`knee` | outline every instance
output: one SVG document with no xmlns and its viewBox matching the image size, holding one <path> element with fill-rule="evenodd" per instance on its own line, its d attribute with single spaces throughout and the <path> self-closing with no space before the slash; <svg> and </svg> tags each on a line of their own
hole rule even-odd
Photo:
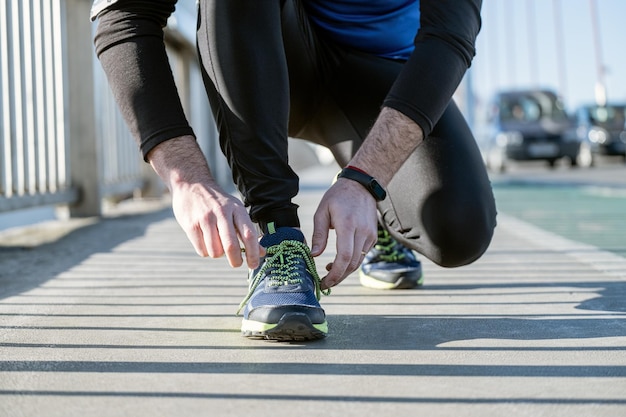
<svg viewBox="0 0 626 417">
<path fill-rule="evenodd" d="M 493 197 L 480 199 L 474 198 L 457 199 L 440 204 L 435 204 L 431 207 L 427 205 L 422 213 L 426 236 L 433 246 L 433 251 L 429 257 L 436 263 L 445 267 L 457 267 L 469 264 L 480 258 L 488 248 L 492 239 L 496 223 L 496 211 Z"/>
</svg>

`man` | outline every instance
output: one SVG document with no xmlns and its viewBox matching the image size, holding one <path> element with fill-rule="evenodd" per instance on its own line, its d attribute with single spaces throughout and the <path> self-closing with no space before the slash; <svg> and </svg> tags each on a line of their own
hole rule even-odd
<svg viewBox="0 0 626 417">
<path fill-rule="evenodd" d="M 421 265 L 410 249 L 418 251 L 442 266 L 455 267 L 475 261 L 488 248 L 495 225 L 495 204 L 482 160 L 467 126 L 451 98 L 474 56 L 474 42 L 480 27 L 480 0 L 200 0 L 198 15 L 198 49 L 206 87 L 220 135 L 220 141 L 244 203 L 223 191 L 214 180 L 183 114 L 165 54 L 162 31 L 176 1 L 97 0 L 92 15 L 100 19 L 94 45 L 117 100 L 145 158 L 171 189 L 175 216 L 200 256 L 226 256 L 233 267 L 242 266 L 241 241 L 250 271 L 250 292 L 242 303 L 243 315 L 242 331 L 245 336 L 281 340 L 317 339 L 327 334 L 326 316 L 319 303 L 320 291 L 335 286 L 361 265 L 361 283 L 374 288 L 408 288 L 422 284 Z M 315 215 L 310 251 L 300 230 L 296 204 L 291 203 L 298 190 L 298 178 L 287 162 L 287 136 L 303 138 L 327 146 L 344 169 L 322 199 Z M 325 251 L 330 229 L 336 229 L 336 257 L 320 281 L 312 258 Z M 263 235 L 259 242 L 254 222 Z"/>
</svg>

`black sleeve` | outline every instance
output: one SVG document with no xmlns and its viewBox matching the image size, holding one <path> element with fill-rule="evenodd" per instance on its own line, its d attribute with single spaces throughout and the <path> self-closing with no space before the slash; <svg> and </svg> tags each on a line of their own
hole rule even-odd
<svg viewBox="0 0 626 417">
<path fill-rule="evenodd" d="M 105 72 L 117 103 L 132 134 L 139 143 L 140 149 L 145 159 L 150 150 L 163 141 L 183 135 L 194 135 L 184 114 L 165 49 L 163 29 L 169 16 L 174 12 L 176 0 L 124 0 L 116 3 L 98 13 L 98 26 L 94 40 L 95 50 Z"/>
<path fill-rule="evenodd" d="M 384 102 L 384 106 L 394 108 L 414 120 L 423 130 L 425 136 L 429 135 L 435 125 L 443 113 L 468 68 L 475 54 L 475 41 L 481 26 L 480 12 L 482 0 L 420 0 L 420 28 L 415 39 L 415 49 L 393 86 Z"/>
</svg>

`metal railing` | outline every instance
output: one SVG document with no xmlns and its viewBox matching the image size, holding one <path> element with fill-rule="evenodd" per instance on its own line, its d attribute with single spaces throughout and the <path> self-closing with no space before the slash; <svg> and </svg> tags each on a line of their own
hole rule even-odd
<svg viewBox="0 0 626 417">
<path fill-rule="evenodd" d="M 39 205 L 74 202 L 77 198 L 76 190 L 69 185 L 66 139 L 67 135 L 65 105 L 64 37 L 61 2 L 39 1 L 13 1 L 1 0 L 0 5 L 0 135 L 0 210 L 10 210 Z"/>
<path fill-rule="evenodd" d="M 68 205 L 73 216 L 100 215 L 103 200 L 145 191 L 159 181 L 143 161 L 114 101 L 103 72 L 94 55 L 92 40 L 94 25 L 88 20 L 91 0 L 0 0 L 0 212 L 49 205 Z M 226 187 L 231 183 L 230 172 L 217 144 L 215 126 L 206 98 L 196 92 L 203 91 L 195 54 L 194 33 L 187 29 L 195 27 L 195 15 L 194 0 L 181 0 L 167 32 L 168 52 L 185 109 L 217 179 Z M 157 193 L 164 189 L 156 186 Z"/>
</svg>

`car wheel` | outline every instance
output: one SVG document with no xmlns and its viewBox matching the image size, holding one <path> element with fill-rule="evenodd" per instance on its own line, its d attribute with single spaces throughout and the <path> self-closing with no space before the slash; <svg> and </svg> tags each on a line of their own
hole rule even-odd
<svg viewBox="0 0 626 417">
<path fill-rule="evenodd" d="M 576 166 L 584 168 L 590 167 L 594 165 L 594 156 L 590 145 L 586 142 L 582 142 L 576 157 L 571 159 L 572 166 Z"/>
<path fill-rule="evenodd" d="M 557 159 L 555 158 L 551 158 L 547 160 L 548 166 L 551 168 L 555 168 L 556 166 Z"/>
</svg>

